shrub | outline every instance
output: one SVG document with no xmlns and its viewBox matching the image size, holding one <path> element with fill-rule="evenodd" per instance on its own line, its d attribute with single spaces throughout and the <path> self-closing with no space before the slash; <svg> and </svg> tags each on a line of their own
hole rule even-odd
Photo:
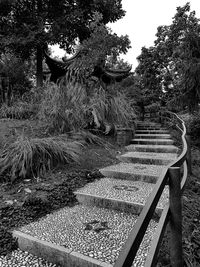
<svg viewBox="0 0 200 267">
<path fill-rule="evenodd" d="M 145 111 L 150 113 L 154 113 L 159 111 L 160 109 L 160 103 L 156 102 L 154 103 L 153 103 L 145 107 Z"/>
<path fill-rule="evenodd" d="M 9 172 L 11 181 L 15 180 L 16 178 L 20 177 L 24 178 L 28 176 L 31 177 L 37 177 L 43 174 L 48 170 L 60 163 L 66 164 L 72 162 L 78 162 L 81 149 L 82 143 L 77 141 L 69 141 L 66 136 L 62 136 L 43 138 L 36 138 L 30 139 L 21 134 L 15 142 L 9 145 L 5 148 L 1 154 L 0 161 L 0 174 L 4 174 L 5 172 Z"/>
<path fill-rule="evenodd" d="M 182 117 L 186 124 L 188 134 L 190 134 L 192 138 L 192 139 L 196 140 L 200 140 L 200 112 L 195 112 L 194 114 L 188 115 L 190 114 L 184 115 Z"/>
</svg>

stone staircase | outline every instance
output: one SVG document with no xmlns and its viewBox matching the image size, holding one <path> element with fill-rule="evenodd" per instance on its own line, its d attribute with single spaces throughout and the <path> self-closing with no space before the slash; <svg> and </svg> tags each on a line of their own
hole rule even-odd
<svg viewBox="0 0 200 267">
<path fill-rule="evenodd" d="M 151 122 L 138 122 L 135 136 L 130 145 L 126 147 L 127 153 L 118 156 L 120 163 L 103 168 L 99 171 L 106 177 L 100 180 L 90 183 L 75 192 L 79 205 L 71 208 L 67 207 L 47 216 L 39 221 L 29 224 L 14 232 L 14 236 L 18 237 L 19 248 L 46 259 L 51 262 L 58 263 L 63 266 L 84 267 L 95 267 L 100 266 L 109 267 L 113 266 L 132 229 L 138 217 L 163 170 L 165 168 L 176 159 L 178 150 L 173 144 L 174 143 L 167 129 L 162 128 L 160 124 Z M 151 221 L 139 250 L 133 263 L 133 266 L 144 266 L 145 261 L 157 224 L 157 219 L 160 215 L 168 199 L 168 188 L 166 188 L 163 193 L 156 209 L 155 216 Z"/>
</svg>

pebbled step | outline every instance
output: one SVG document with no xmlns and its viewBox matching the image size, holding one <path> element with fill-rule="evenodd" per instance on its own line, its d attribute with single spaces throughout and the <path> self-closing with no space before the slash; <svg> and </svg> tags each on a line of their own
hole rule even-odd
<svg viewBox="0 0 200 267">
<path fill-rule="evenodd" d="M 152 152 L 163 153 L 161 152 L 168 153 L 176 153 L 178 152 L 178 148 L 176 146 L 172 145 L 147 145 L 141 144 L 143 145 L 135 144 L 131 144 L 133 145 L 129 145 L 125 147 L 128 151 L 148 152 Z"/>
<path fill-rule="evenodd" d="M 118 211 L 101 208 L 82 205 L 78 205 L 71 208 L 67 207 L 48 215 L 40 220 L 24 226 L 17 231 L 13 232 L 14 237 L 18 237 L 18 242 L 20 249 L 30 252 L 53 263 L 63 266 L 84 267 L 112 267 L 118 256 L 132 229 L 133 229 L 138 216 L 130 213 L 123 213 Z M 140 262 L 145 262 L 157 224 L 154 220 L 151 220 L 150 225 L 147 230 L 139 250 L 133 263 L 133 266 L 140 266 Z"/>
<path fill-rule="evenodd" d="M 151 128 L 149 129 L 154 128 L 162 129 L 163 126 L 155 124 L 153 125 L 154 124 L 150 125 L 146 124 L 147 125 L 143 124 L 139 125 L 141 124 L 137 125 L 137 128 Z"/>
<path fill-rule="evenodd" d="M 169 132 L 170 131 L 161 129 L 157 130 L 150 130 L 152 129 L 148 130 L 149 129 L 145 130 L 136 130 L 136 134 L 169 134 Z"/>
<path fill-rule="evenodd" d="M 79 202 L 86 205 L 93 205 L 101 207 L 115 209 L 139 215 L 141 212 L 145 204 L 147 199 L 154 188 L 154 184 L 146 183 L 139 181 L 128 181 L 120 180 L 112 178 L 105 178 L 88 184 L 83 188 L 80 189 L 75 192 L 76 196 Z M 161 197 L 161 198 L 156 209 L 156 215 L 160 216 L 164 207 L 168 201 L 168 190 L 166 189 Z"/>
<path fill-rule="evenodd" d="M 17 250 L 14 250 L 8 254 L 4 256 L 2 254 L 0 257 L 0 266 L 3 267 L 45 267 L 58 267 L 54 264 L 46 261 L 44 259 L 38 256 L 38 257 L 32 254 L 27 252 L 28 251 L 23 251 L 19 249 L 15 249 Z"/>
<path fill-rule="evenodd" d="M 153 131 L 162 130 L 160 129 L 164 130 L 168 130 L 166 128 L 154 127 L 148 127 L 140 126 L 142 127 L 137 127 L 137 130 L 155 130 Z"/>
<path fill-rule="evenodd" d="M 143 144 L 148 145 L 146 144 L 159 145 L 171 145 L 175 142 L 171 139 L 138 139 L 134 138 L 136 139 L 132 139 L 130 143 L 133 144 Z"/>
<path fill-rule="evenodd" d="M 156 126 L 161 127 L 163 126 L 159 123 L 149 123 L 145 122 L 147 123 L 136 123 L 137 126 Z"/>
<path fill-rule="evenodd" d="M 138 181 L 138 180 L 150 183 L 156 183 L 157 180 L 161 174 L 165 166 L 153 165 L 139 164 L 127 163 L 121 162 L 121 163 L 114 165 L 113 165 L 100 169 L 100 172 L 106 177 L 110 177 L 120 179 L 130 180 L 134 181 Z"/>
<path fill-rule="evenodd" d="M 145 164 L 163 165 L 167 165 L 171 163 L 177 158 L 177 154 L 173 153 L 162 153 L 144 152 L 128 152 L 124 154 L 117 157 L 120 160 L 124 162 L 136 163 Z"/>
<path fill-rule="evenodd" d="M 169 134 L 155 134 L 149 133 L 151 134 L 135 134 L 134 138 L 137 139 L 170 139 L 171 137 L 171 135 Z"/>
</svg>

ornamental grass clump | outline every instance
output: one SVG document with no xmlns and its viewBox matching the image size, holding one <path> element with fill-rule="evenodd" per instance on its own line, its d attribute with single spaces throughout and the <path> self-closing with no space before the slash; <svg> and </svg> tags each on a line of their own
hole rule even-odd
<svg viewBox="0 0 200 267">
<path fill-rule="evenodd" d="M 85 146 L 93 144 L 98 145 L 104 147 L 110 146 L 109 145 L 109 143 L 107 142 L 102 138 L 101 137 L 94 134 L 87 130 L 81 130 L 78 132 L 71 132 L 70 134 L 70 138 L 75 139 L 73 140 L 81 141 L 82 144 L 83 142 Z"/>
<path fill-rule="evenodd" d="M 94 91 L 92 98 L 90 100 L 90 110 L 91 108 L 93 110 L 93 114 L 95 114 L 95 121 L 113 124 L 118 125 L 122 125 L 127 126 L 130 120 L 136 116 L 135 110 L 132 104 L 133 101 L 127 97 L 124 93 L 117 92 L 114 94 L 109 94 L 104 90 L 101 88 L 99 89 Z"/>
<path fill-rule="evenodd" d="M 88 88 L 78 83 L 67 83 L 62 82 L 59 84 L 49 84 L 44 90 L 44 96 L 39 109 L 39 118 L 48 123 L 50 132 L 66 133 L 72 131 L 77 132 L 86 128 L 88 129 L 91 124 L 93 129 L 103 130 L 100 128 L 106 128 L 106 125 L 123 125 L 125 126 L 136 116 L 133 101 L 123 93 L 118 92 L 112 93 L 105 90 L 100 86 L 92 88 Z"/>
<path fill-rule="evenodd" d="M 87 113 L 86 109 L 87 109 L 86 103 L 87 99 L 86 95 L 85 88 L 78 84 L 68 84 L 66 85 L 62 83 L 60 85 L 50 84 L 45 88 L 44 92 L 44 96 L 40 106 L 39 115 L 39 119 L 46 121 L 49 125 L 49 129 L 53 130 L 60 133 L 65 133 L 74 130 L 80 129 L 84 127 L 85 123 L 85 114 Z"/>
<path fill-rule="evenodd" d="M 8 172 L 11 182 L 18 178 L 33 177 L 38 177 L 43 174 L 47 171 L 59 164 L 67 164 L 73 162 L 78 162 L 81 151 L 82 143 L 77 141 L 73 141 L 67 140 L 67 137 L 63 136 L 59 137 L 37 138 L 30 139 L 22 134 L 15 142 L 5 147 L 1 154 L 0 161 L 0 175 Z"/>
</svg>

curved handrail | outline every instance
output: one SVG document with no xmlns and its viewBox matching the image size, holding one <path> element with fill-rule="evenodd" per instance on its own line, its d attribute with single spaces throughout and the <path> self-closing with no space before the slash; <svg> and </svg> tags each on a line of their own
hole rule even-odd
<svg viewBox="0 0 200 267">
<path fill-rule="evenodd" d="M 180 168 L 183 164 L 183 175 L 181 181 L 180 189 L 182 194 L 186 182 L 188 173 L 187 160 L 187 154 L 188 148 L 186 140 L 186 128 L 183 120 L 179 118 L 177 114 L 171 112 L 165 111 L 165 113 L 175 116 L 176 120 L 181 123 L 182 129 L 178 126 L 177 128 L 181 131 L 182 135 L 181 136 L 183 147 L 182 151 L 179 157 L 173 162 L 164 169 L 154 188 L 147 201 L 145 206 L 142 211 L 133 229 L 130 234 L 128 239 L 115 264 L 114 267 L 131 267 L 140 245 L 144 236 L 149 223 L 152 217 L 165 186 L 168 182 L 170 175 L 169 170 L 176 167 Z M 170 219 L 170 206 L 168 203 L 163 210 L 151 247 L 146 260 L 145 267 L 151 267 L 156 265 L 156 259 L 159 249 L 160 244 L 164 234 L 166 226 Z"/>
<path fill-rule="evenodd" d="M 183 120 L 176 114 L 172 112 L 168 111 L 164 111 L 165 113 L 175 116 L 181 124 L 183 129 L 181 129 L 177 124 L 176 126 L 182 133 L 181 137 L 183 146 L 183 148 L 182 152 L 179 156 L 170 166 L 171 167 L 180 167 L 184 162 L 186 158 L 187 154 L 187 150 L 188 148 L 187 143 L 185 138 L 186 134 L 186 128 Z"/>
</svg>

